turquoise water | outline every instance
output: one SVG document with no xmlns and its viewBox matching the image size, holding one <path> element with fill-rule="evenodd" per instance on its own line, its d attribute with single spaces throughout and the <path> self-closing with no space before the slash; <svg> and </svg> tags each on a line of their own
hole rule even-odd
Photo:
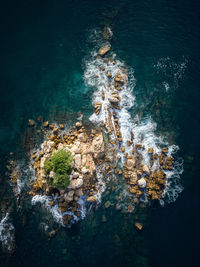
<svg viewBox="0 0 200 267">
<path fill-rule="evenodd" d="M 198 251 L 198 241 L 200 236 L 198 207 L 199 203 L 198 189 L 199 185 L 199 104 L 199 37 L 199 3 L 195 1 L 160 1 L 156 3 L 151 1 L 85 1 L 58 1 L 31 1 L 3 3 L 1 10 L 1 51 L 0 77 L 1 85 L 0 109 L 1 119 L 0 123 L 1 167 L 1 202 L 12 194 L 6 182 L 4 167 L 7 153 L 11 151 L 24 153 L 21 146 L 29 117 L 35 119 L 40 115 L 47 119 L 74 120 L 79 110 L 88 118 L 93 112 L 91 104 L 93 89 L 87 86 L 83 79 L 85 68 L 84 63 L 93 47 L 90 36 L 94 29 L 101 29 L 105 23 L 112 24 L 113 34 L 112 48 L 126 65 L 133 69 L 136 82 L 134 93 L 136 101 L 130 112 L 133 118 L 137 113 L 141 119 L 150 116 L 157 124 L 157 134 L 166 136 L 170 143 L 176 143 L 180 148 L 178 155 L 184 159 L 184 171 L 180 179 L 184 189 L 175 202 L 164 206 L 154 205 L 147 209 L 138 209 L 135 214 L 122 214 L 113 208 L 105 209 L 104 204 L 107 199 L 113 199 L 112 193 L 103 197 L 102 206 L 97 210 L 92 210 L 86 219 L 69 229 L 59 228 L 55 237 L 49 240 L 39 225 L 44 212 L 38 207 L 27 206 L 11 215 L 16 231 L 16 253 L 11 256 L 1 252 L 1 261 L 3 266 L 47 266 L 84 266 L 88 265 L 105 266 L 176 266 L 199 266 Z M 138 232 L 133 226 L 138 217 L 144 224 L 144 231 Z M 108 222 L 102 222 L 102 215 L 106 216 Z M 57 227 L 49 218 L 50 223 Z"/>
</svg>

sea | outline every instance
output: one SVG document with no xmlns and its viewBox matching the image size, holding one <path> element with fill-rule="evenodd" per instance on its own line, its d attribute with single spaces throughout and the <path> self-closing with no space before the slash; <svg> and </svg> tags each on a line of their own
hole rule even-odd
<svg viewBox="0 0 200 267">
<path fill-rule="evenodd" d="M 41 267 L 46 266 L 59 267 L 63 266 L 78 267 L 94 266 L 99 267 L 167 267 L 200 266 L 199 251 L 200 227 L 200 198 L 199 194 L 200 182 L 200 143 L 198 139 L 200 135 L 200 51 L 200 2 L 195 0 L 160 0 L 156 1 L 146 0 L 100 0 L 34 0 L 11 1 L 1 1 L 0 16 L 0 159 L 0 266 L 5 267 Z M 31 200 L 28 196 L 20 196 L 31 176 L 30 170 L 24 170 L 22 166 L 27 159 L 27 154 L 34 148 L 32 143 L 41 143 L 41 137 L 32 136 L 28 127 L 28 119 L 36 120 L 40 116 L 52 122 L 61 122 L 68 126 L 75 122 L 80 111 L 84 118 L 97 126 L 104 117 L 97 118 L 94 113 L 93 104 L 100 99 L 100 92 L 106 81 L 99 71 L 99 67 L 95 54 L 101 46 L 108 44 L 116 64 L 109 67 L 108 71 L 115 75 L 117 67 L 126 68 L 129 76 L 129 82 L 126 90 L 121 93 L 123 107 L 119 113 L 119 120 L 124 140 L 128 139 L 127 133 L 133 130 L 136 139 L 144 145 L 151 145 L 156 150 L 161 145 L 167 145 L 176 162 L 174 170 L 169 175 L 169 185 L 162 201 L 139 205 L 132 214 L 116 208 L 117 183 L 113 191 L 112 180 L 103 193 L 97 206 L 93 206 L 83 214 L 82 219 L 75 223 L 70 227 L 63 227 L 59 222 L 60 218 L 57 210 L 50 209 L 44 198 Z M 10 183 L 6 168 L 10 151 L 14 153 L 22 170 L 22 179 L 17 197 Z M 113 38 L 103 42 L 102 35 L 104 27 L 109 27 Z M 143 224 L 143 228 L 140 232 L 135 226 L 136 221 Z M 8 242 L 13 241 L 14 251 L 10 252 Z M 48 233 L 55 229 L 55 234 L 51 239 Z M 109 202 L 109 208 L 104 204 Z M 120 180 L 119 187 L 123 184 Z M 95 80 L 95 74 L 99 79 Z"/>
</svg>

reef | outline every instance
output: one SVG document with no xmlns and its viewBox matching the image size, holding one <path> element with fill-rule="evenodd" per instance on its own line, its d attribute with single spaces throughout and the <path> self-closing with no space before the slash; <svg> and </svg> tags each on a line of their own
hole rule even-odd
<svg viewBox="0 0 200 267">
<path fill-rule="evenodd" d="M 75 123 L 69 128 L 65 122 L 61 124 L 44 121 L 41 116 L 36 120 L 42 125 L 40 131 L 43 135 L 43 140 L 39 148 L 32 148 L 28 163 L 32 173 L 32 177 L 29 181 L 28 195 L 32 198 L 32 204 L 44 197 L 43 201 L 49 209 L 56 209 L 61 217 L 61 224 L 69 226 L 73 223 L 83 218 L 90 207 L 98 205 L 109 181 L 114 178 L 115 184 L 110 186 L 116 189 L 118 183 L 123 185 L 122 193 L 115 197 L 116 205 L 116 210 L 121 210 L 121 201 L 128 197 L 127 212 L 132 213 L 139 204 L 163 200 L 169 184 L 170 173 L 174 168 L 173 149 L 164 142 L 158 143 L 149 139 L 138 131 L 138 122 L 133 123 L 128 111 L 134 101 L 131 97 L 131 85 L 132 75 L 124 64 L 117 59 L 111 48 L 111 44 L 107 41 L 113 37 L 111 29 L 105 27 L 103 33 L 105 43 L 92 52 L 92 60 L 86 69 L 84 76 L 85 81 L 91 86 L 97 87 L 93 100 L 94 113 L 90 118 L 90 124 L 84 124 L 82 114 L 77 119 Z M 16 162 L 10 159 L 10 180 L 15 193 L 21 179 L 19 169 Z M 61 157 L 58 164 L 61 168 L 52 165 L 53 158 L 60 153 L 64 155 L 68 165 L 64 166 L 65 164 Z M 37 123 L 29 118 L 28 127 L 34 129 Z M 143 225 L 138 222 L 134 225 L 138 230 L 142 230 Z M 112 204 L 108 200 L 105 204 L 105 208 L 109 208 Z"/>
</svg>

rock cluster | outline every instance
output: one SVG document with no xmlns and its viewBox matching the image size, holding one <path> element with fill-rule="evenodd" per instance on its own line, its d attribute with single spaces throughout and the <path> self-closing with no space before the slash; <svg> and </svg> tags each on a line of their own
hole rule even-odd
<svg viewBox="0 0 200 267">
<path fill-rule="evenodd" d="M 79 120 L 71 129 L 68 134 L 64 130 L 64 125 L 55 126 L 51 130 L 49 123 L 45 123 L 44 127 L 46 128 L 46 138 L 42 145 L 42 151 L 34 151 L 32 156 L 33 164 L 37 178 L 32 187 L 30 194 L 34 195 L 37 194 L 45 194 L 53 198 L 49 205 L 58 205 L 62 213 L 72 210 L 76 216 L 80 216 L 80 206 L 78 202 L 79 197 L 83 195 L 87 195 L 89 190 L 88 203 L 96 202 L 95 194 L 97 193 L 99 185 L 96 176 L 96 166 L 100 160 L 105 156 L 104 138 L 101 130 L 91 130 L 86 132 L 85 128 Z M 46 160 L 54 153 L 61 149 L 69 150 L 72 154 L 73 158 L 73 170 L 70 176 L 70 184 L 63 190 L 59 190 L 48 183 L 48 180 L 45 174 L 44 165 Z M 64 215 L 63 219 L 63 223 L 69 223 L 72 218 Z M 54 195 L 60 196 L 57 204 L 54 199 Z M 49 176 L 52 177 L 56 174 L 51 171 Z"/>
</svg>

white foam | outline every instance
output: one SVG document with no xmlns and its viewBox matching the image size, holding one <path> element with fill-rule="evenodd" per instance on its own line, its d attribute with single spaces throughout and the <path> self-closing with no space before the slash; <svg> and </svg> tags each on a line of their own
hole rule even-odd
<svg viewBox="0 0 200 267">
<path fill-rule="evenodd" d="M 108 118 L 108 114 L 107 107 L 109 103 L 108 97 L 114 89 L 113 79 L 110 81 L 106 74 L 111 73 L 113 78 L 117 73 L 123 73 L 128 71 L 128 83 L 122 86 L 122 89 L 119 93 L 121 99 L 120 103 L 121 109 L 115 111 L 118 115 L 119 123 L 123 141 L 122 140 L 122 145 L 128 153 L 132 151 L 132 147 L 127 145 L 127 141 L 131 139 L 131 130 L 134 134 L 134 144 L 140 144 L 145 147 L 140 152 L 143 158 L 142 163 L 150 165 L 150 157 L 148 153 L 148 148 L 152 147 L 155 153 L 161 153 L 162 147 L 167 145 L 168 151 L 167 155 L 169 156 L 173 154 L 179 149 L 178 146 L 168 144 L 165 137 L 159 136 L 156 133 L 157 124 L 151 120 L 151 116 L 140 121 L 137 114 L 132 117 L 130 113 L 130 109 L 134 110 L 135 97 L 133 94 L 133 90 L 136 82 L 134 76 L 134 72 L 132 68 L 128 68 L 123 62 L 117 59 L 116 55 L 111 53 L 112 60 L 105 62 L 104 59 L 97 57 L 98 45 L 95 48 L 91 53 L 90 58 L 84 61 L 85 66 L 84 79 L 86 84 L 95 89 L 93 96 L 92 103 L 94 104 L 98 102 L 102 102 L 102 107 L 100 112 L 97 116 L 94 112 L 89 120 L 98 125 L 104 124 Z M 179 180 L 182 169 L 177 167 L 175 162 L 175 167 L 171 173 L 164 171 L 166 173 L 168 180 L 168 185 L 163 195 L 168 196 L 168 201 L 175 200 L 182 189 L 179 185 Z M 182 63 L 178 64 L 173 63 L 169 58 L 162 59 L 154 66 L 158 69 L 165 69 L 168 65 L 177 71 L 172 72 L 174 80 L 180 79 L 185 70 L 186 65 L 186 61 Z M 94 43 L 95 36 L 99 38 L 101 31 L 97 31 L 90 36 Z M 159 163 L 157 159 L 152 167 L 152 170 L 157 168 Z M 165 81 L 163 84 L 165 86 L 166 92 L 169 88 L 169 84 Z M 103 44 L 101 40 L 100 44 L 101 46 L 108 45 L 108 42 Z M 102 91 L 104 91 L 105 99 L 102 99 Z M 103 66 L 105 70 L 101 71 L 99 66 Z M 98 198 L 100 202 L 101 197 L 99 193 Z M 116 64 L 111 63 L 114 60 Z"/>
<path fill-rule="evenodd" d="M 51 207 L 49 203 L 49 199 L 46 195 L 40 196 L 42 195 L 35 195 L 32 199 L 32 204 L 35 205 L 38 203 L 41 203 L 46 209 L 47 210 L 48 210 L 55 220 L 56 222 L 62 225 L 63 225 L 62 218 L 62 214 L 57 205 L 52 206 Z"/>
<path fill-rule="evenodd" d="M 14 239 L 15 239 L 14 235 L 15 229 L 13 225 L 9 220 L 9 213 L 6 213 L 6 216 L 1 220 L 0 225 L 0 240 L 2 244 L 2 246 L 8 250 L 8 251 L 12 251 L 13 249 Z"/>
</svg>

